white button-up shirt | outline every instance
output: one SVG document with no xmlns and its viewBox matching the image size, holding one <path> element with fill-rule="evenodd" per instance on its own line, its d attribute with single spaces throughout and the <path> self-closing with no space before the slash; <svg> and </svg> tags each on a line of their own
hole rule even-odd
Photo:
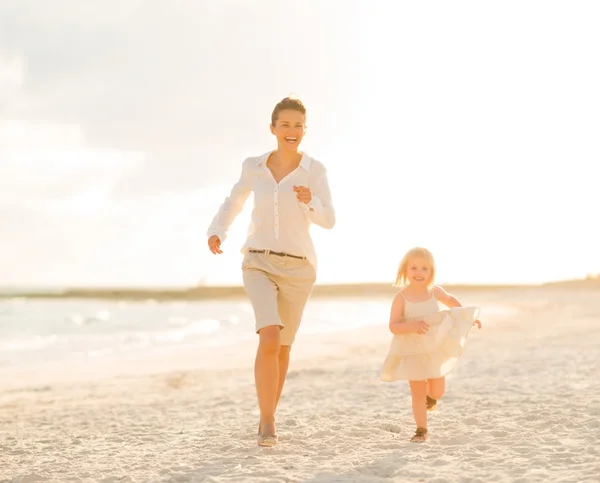
<svg viewBox="0 0 600 483">
<path fill-rule="evenodd" d="M 209 237 L 216 234 L 223 243 L 230 225 L 241 211 L 250 193 L 254 191 L 254 207 L 246 241 L 242 248 L 242 254 L 250 248 L 262 250 L 263 249 L 306 257 L 316 270 L 317 259 L 314 247 L 309 231 L 310 225 L 314 223 L 324 228 L 332 228 L 335 223 L 335 215 L 325 168 L 322 163 L 304 154 L 297 168 L 277 183 L 266 164 L 271 151 L 258 157 L 250 157 L 243 162 L 241 176 L 213 219 L 207 233 Z M 311 190 L 312 199 L 309 204 L 298 202 L 293 186 L 305 186 Z"/>
</svg>

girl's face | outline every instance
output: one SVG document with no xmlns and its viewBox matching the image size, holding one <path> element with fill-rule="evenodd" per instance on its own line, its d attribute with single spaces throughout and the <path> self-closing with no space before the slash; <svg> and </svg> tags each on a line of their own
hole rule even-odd
<svg viewBox="0 0 600 483">
<path fill-rule="evenodd" d="M 271 133 L 276 136 L 279 148 L 281 149 L 297 151 L 305 132 L 305 115 L 298 111 L 289 109 L 287 109 L 280 112 L 274 126 L 271 125 Z"/>
<path fill-rule="evenodd" d="M 419 286 L 427 286 L 431 279 L 431 269 L 425 259 L 420 257 L 416 257 L 409 260 L 407 271 L 407 276 L 409 283 Z"/>
</svg>

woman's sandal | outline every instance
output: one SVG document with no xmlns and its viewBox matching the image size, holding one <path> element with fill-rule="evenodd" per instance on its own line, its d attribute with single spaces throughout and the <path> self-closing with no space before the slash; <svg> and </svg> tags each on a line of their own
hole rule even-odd
<svg viewBox="0 0 600 483">
<path fill-rule="evenodd" d="M 259 435 L 258 440 L 258 445 L 264 447 L 271 447 L 277 444 L 278 439 L 277 435 L 271 435 L 265 436 L 263 435 Z"/>
<path fill-rule="evenodd" d="M 426 398 L 426 406 L 428 411 L 432 411 L 436 408 L 437 404 L 437 400 L 432 398 L 431 397 L 427 395 Z"/>
<path fill-rule="evenodd" d="M 428 432 L 427 428 L 417 428 L 417 429 L 414 435 L 411 439 L 410 441 L 413 442 L 418 443 L 426 441 L 428 438 Z"/>
<path fill-rule="evenodd" d="M 271 447 L 277 444 L 278 439 L 278 435 L 273 435 L 265 436 L 261 435 L 261 427 L 259 422 L 258 431 L 258 440 L 257 442 L 259 446 L 266 447 Z"/>
</svg>

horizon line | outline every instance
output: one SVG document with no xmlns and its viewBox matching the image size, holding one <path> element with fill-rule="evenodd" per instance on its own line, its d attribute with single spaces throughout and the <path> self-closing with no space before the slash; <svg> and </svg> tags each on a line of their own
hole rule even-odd
<svg viewBox="0 0 600 483">
<path fill-rule="evenodd" d="M 42 287 L 0 287 L 0 299 L 14 298 L 58 299 L 63 298 L 96 299 L 151 299 L 174 300 L 235 298 L 245 295 L 244 285 L 196 285 L 194 286 L 167 287 L 151 286 L 144 287 L 138 286 L 120 286 Z M 589 276 L 583 279 L 575 279 L 536 283 L 509 284 L 505 283 L 486 284 L 464 283 L 448 283 L 443 286 L 456 290 L 500 290 L 504 289 L 564 287 L 577 288 L 595 288 L 600 289 L 600 276 Z M 368 283 L 314 284 L 313 296 L 372 296 L 389 294 L 398 289 L 394 284 L 385 282 L 366 282 Z"/>
<path fill-rule="evenodd" d="M 11 291 L 59 291 L 113 290 L 136 291 L 172 291 L 210 289 L 220 289 L 243 288 L 243 284 L 207 284 L 200 283 L 193 285 L 161 285 L 155 284 L 151 285 L 131 284 L 126 285 L 110 284 L 94 284 L 52 285 L 35 285 L 31 284 L 15 285 L 0 285 L 0 292 Z M 581 278 L 558 279 L 536 282 L 455 282 L 447 281 L 437 283 L 434 285 L 454 287 L 531 287 L 567 283 L 600 281 L 600 274 L 591 275 Z M 383 281 L 353 282 L 329 282 L 321 283 L 317 281 L 313 286 L 328 287 L 386 286 L 394 287 L 394 283 Z"/>
</svg>

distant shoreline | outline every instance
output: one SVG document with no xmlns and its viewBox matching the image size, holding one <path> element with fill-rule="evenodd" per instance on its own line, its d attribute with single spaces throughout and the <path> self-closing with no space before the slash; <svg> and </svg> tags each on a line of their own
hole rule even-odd
<svg viewBox="0 0 600 483">
<path fill-rule="evenodd" d="M 11 290 L 3 291 L 0 287 L 0 299 L 15 298 L 40 299 L 102 299 L 125 300 L 187 301 L 192 300 L 231 299 L 245 297 L 245 291 L 243 286 L 198 286 L 189 288 L 83 288 L 51 289 L 37 290 L 33 289 Z M 387 283 L 369 283 L 367 284 L 355 284 L 315 285 L 312 297 L 367 297 L 392 295 L 398 289 Z M 489 291 L 542 288 L 564 288 L 594 290 L 600 290 L 600 277 L 580 280 L 563 281 L 532 285 L 507 285 L 443 284 L 449 291 Z"/>
</svg>

